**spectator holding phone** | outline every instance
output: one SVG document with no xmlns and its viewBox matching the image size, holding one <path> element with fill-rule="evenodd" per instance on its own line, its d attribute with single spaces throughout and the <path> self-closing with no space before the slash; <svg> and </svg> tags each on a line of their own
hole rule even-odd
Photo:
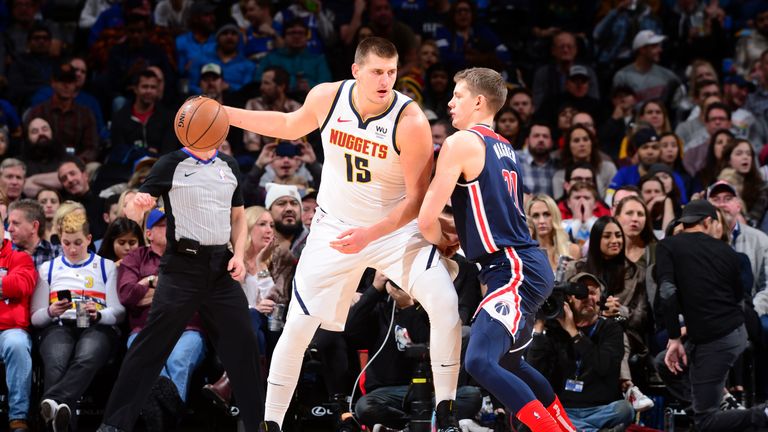
<svg viewBox="0 0 768 432">
<path fill-rule="evenodd" d="M 42 416 L 46 423 L 52 423 L 54 432 L 65 431 L 69 428 L 73 413 L 71 408 L 89 386 L 95 374 L 107 361 L 118 339 L 117 325 L 124 319 L 124 309 L 119 301 L 116 289 L 116 268 L 114 262 L 105 259 L 87 250 L 92 238 L 86 216 L 80 211 L 70 213 L 63 217 L 61 225 L 61 242 L 64 254 L 55 259 L 42 264 L 38 270 L 40 274 L 32 299 L 32 325 L 41 329 L 40 354 L 43 362 L 44 390 L 40 407 Z"/>
</svg>

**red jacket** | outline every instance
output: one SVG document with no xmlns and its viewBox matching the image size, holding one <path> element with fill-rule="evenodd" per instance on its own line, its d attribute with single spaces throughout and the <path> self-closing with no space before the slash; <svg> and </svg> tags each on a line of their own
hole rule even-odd
<svg viewBox="0 0 768 432">
<path fill-rule="evenodd" d="M 2 279 L 2 296 L 0 300 L 0 330 L 15 328 L 27 328 L 30 324 L 30 301 L 37 281 L 38 275 L 31 257 L 27 253 L 13 250 L 11 240 L 4 239 L 0 251 L 0 268 L 6 269 L 7 273 Z"/>
</svg>

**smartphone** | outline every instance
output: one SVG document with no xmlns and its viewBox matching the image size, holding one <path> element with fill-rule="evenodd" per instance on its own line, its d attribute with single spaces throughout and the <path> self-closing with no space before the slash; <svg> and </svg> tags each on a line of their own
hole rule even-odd
<svg viewBox="0 0 768 432">
<path fill-rule="evenodd" d="M 57 296 L 59 301 L 63 300 L 72 301 L 72 297 L 71 292 L 70 290 L 60 290 L 58 291 L 57 292 Z"/>
</svg>

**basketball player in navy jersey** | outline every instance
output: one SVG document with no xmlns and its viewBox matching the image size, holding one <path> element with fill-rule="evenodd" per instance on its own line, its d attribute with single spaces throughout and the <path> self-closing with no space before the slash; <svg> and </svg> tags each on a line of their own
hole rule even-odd
<svg viewBox="0 0 768 432">
<path fill-rule="evenodd" d="M 436 430 L 440 432 L 460 432 L 452 410 L 460 364 L 460 322 L 457 296 L 447 269 L 438 252 L 456 243 L 455 236 L 443 235 L 435 247 L 420 234 L 416 221 L 422 199 L 428 187 L 432 164 L 431 130 L 425 115 L 411 99 L 393 89 L 397 76 L 398 57 L 394 45 L 385 39 L 370 36 L 358 44 L 352 69 L 354 80 L 319 84 L 310 91 L 303 106 L 295 112 L 250 111 L 226 107 L 231 125 L 270 137 L 294 140 L 319 128 L 325 156 L 317 208 L 310 233 L 296 271 L 286 325 L 275 349 L 269 372 L 264 421 L 260 431 L 279 431 L 295 388 L 305 350 L 318 327 L 333 331 L 343 331 L 352 297 L 366 267 L 377 268 L 424 307 L 430 318 L 430 353 L 436 402 Z"/>
<path fill-rule="evenodd" d="M 495 113 L 502 107 L 506 99 L 506 87 L 503 78 L 495 71 L 484 68 L 472 68 L 457 73 L 454 79 L 456 84 L 452 99 L 448 105 L 453 124 L 459 131 L 446 139 L 440 152 L 435 175 L 427 192 L 418 217 L 419 228 L 427 240 L 437 244 L 443 236 L 439 215 L 450 197 L 460 244 L 468 259 L 481 265 L 480 281 L 489 287 L 475 314 L 465 361 L 466 370 L 485 388 L 497 397 L 521 421 L 534 431 L 576 431 L 546 379 L 522 358 L 522 350 L 530 343 L 536 311 L 553 289 L 553 275 L 546 256 L 530 236 L 523 209 L 523 183 L 512 146 L 491 128 Z M 511 367 L 509 371 L 498 363 L 510 351 Z"/>
</svg>

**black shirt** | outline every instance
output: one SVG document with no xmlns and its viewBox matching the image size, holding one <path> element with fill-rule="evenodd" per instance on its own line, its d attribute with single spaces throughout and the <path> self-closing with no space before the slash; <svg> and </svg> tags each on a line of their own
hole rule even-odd
<svg viewBox="0 0 768 432">
<path fill-rule="evenodd" d="M 680 334 L 678 314 L 683 313 L 689 339 L 695 343 L 704 343 L 712 341 L 733 331 L 744 323 L 744 318 L 741 303 L 743 299 L 743 291 L 740 273 L 740 261 L 736 252 L 727 244 L 706 234 L 698 233 L 682 233 L 672 237 L 668 237 L 658 244 L 656 252 L 657 273 L 664 317 L 670 338 L 678 338 Z M 676 289 L 665 293 L 665 282 L 671 282 Z"/>
</svg>

